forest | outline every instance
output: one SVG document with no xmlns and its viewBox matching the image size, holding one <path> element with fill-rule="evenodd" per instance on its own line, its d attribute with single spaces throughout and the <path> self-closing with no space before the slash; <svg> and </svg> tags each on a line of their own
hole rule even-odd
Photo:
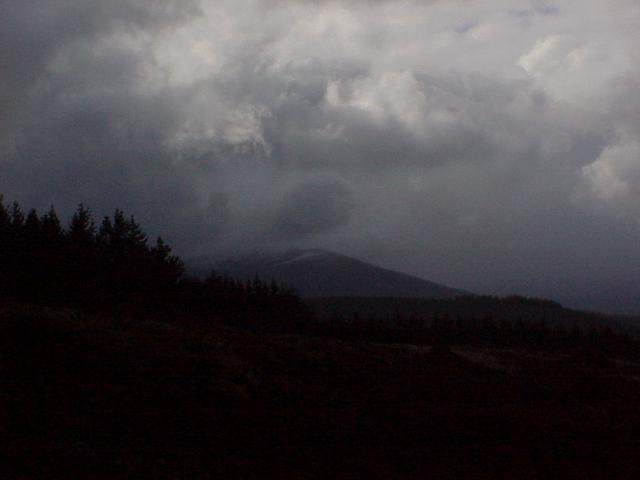
<svg viewBox="0 0 640 480">
<path fill-rule="evenodd" d="M 112 217 L 105 216 L 98 226 L 90 209 L 80 204 L 65 228 L 52 206 L 44 215 L 31 208 L 26 214 L 17 201 L 7 208 L 0 197 L 0 294 L 2 298 L 38 304 L 76 307 L 91 311 L 106 311 L 137 315 L 169 316 L 178 312 L 188 311 L 192 315 L 207 315 L 236 322 L 239 326 L 249 324 L 256 314 L 261 317 L 262 327 L 271 326 L 302 313 L 303 307 L 292 288 L 264 281 L 258 277 L 239 280 L 211 272 L 203 281 L 187 277 L 182 259 L 172 254 L 171 247 L 160 237 L 152 244 L 133 216 L 128 216 L 117 208 Z"/>
<path fill-rule="evenodd" d="M 520 297 L 462 296 L 453 300 L 403 299 L 334 299 L 302 301 L 292 287 L 280 285 L 269 279 L 253 278 L 238 279 L 212 271 L 203 279 L 188 276 L 182 261 L 160 236 L 152 243 L 134 216 L 117 209 L 98 224 L 89 208 L 80 203 L 67 226 L 63 226 L 53 206 L 43 215 L 32 209 L 27 212 L 16 202 L 7 207 L 0 198 L 0 298 L 42 305 L 76 307 L 87 311 L 160 318 L 166 321 L 219 322 L 256 331 L 287 332 L 327 337 L 393 343 L 466 345 L 517 345 L 547 349 L 561 349 L 581 347 L 597 348 L 627 356 L 636 356 L 638 350 L 638 330 L 589 313 L 568 311 L 552 300 Z M 406 309 L 417 303 L 420 308 Z"/>
<path fill-rule="evenodd" d="M 136 219 L 120 210 L 96 224 L 90 209 L 81 204 L 66 226 L 52 208 L 44 214 L 0 202 L 0 456 L 0 477 L 10 479 L 167 479 L 407 479 L 430 478 L 637 478 L 640 473 L 640 412 L 640 345 L 636 330 L 596 315 L 570 311 L 551 301 L 518 297 L 467 297 L 450 300 L 379 299 L 373 303 L 357 299 L 302 299 L 290 288 L 260 278 L 238 279 L 212 272 L 204 279 L 189 278 L 182 261 L 161 238 L 151 243 Z"/>
</svg>

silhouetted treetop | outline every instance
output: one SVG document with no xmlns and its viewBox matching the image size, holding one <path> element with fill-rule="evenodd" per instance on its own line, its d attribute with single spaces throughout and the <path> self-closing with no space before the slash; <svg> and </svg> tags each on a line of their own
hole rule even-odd
<svg viewBox="0 0 640 480">
<path fill-rule="evenodd" d="M 79 204 L 77 211 L 74 214 L 69 225 L 68 234 L 72 244 L 79 246 L 85 246 L 94 242 L 96 232 L 95 223 L 91 211 L 82 204 Z"/>
<path fill-rule="evenodd" d="M 4 199 L 3 195 L 0 195 L 0 232 L 5 231 L 9 226 L 10 222 L 10 218 L 9 213 L 7 209 L 4 204 Z"/>
<path fill-rule="evenodd" d="M 169 310 L 173 307 L 194 312 L 224 314 L 237 318 L 255 317 L 258 310 L 265 319 L 288 314 L 301 308 L 297 297 L 292 291 L 265 283 L 257 277 L 248 287 L 233 279 L 213 276 L 202 282 L 185 278 L 184 264 L 160 236 L 151 247 L 148 237 L 133 215 L 127 216 L 121 209 L 116 209 L 112 217 L 105 216 L 97 229 L 91 209 L 80 203 L 65 230 L 52 206 L 42 217 L 33 208 L 25 215 L 17 201 L 8 209 L 0 197 L 0 298 L 13 298 L 32 302 L 76 305 L 100 309 L 124 306 L 148 311 Z"/>
</svg>

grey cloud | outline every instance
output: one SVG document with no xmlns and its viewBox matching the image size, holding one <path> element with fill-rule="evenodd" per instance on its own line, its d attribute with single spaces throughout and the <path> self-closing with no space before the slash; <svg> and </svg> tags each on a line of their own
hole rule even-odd
<svg viewBox="0 0 640 480">
<path fill-rule="evenodd" d="M 261 2 L 256 0 L 172 2 L 127 0 L 109 2 L 65 1 L 0 2 L 0 57 L 0 191 L 30 206 L 45 208 L 53 202 L 67 215 L 80 200 L 102 215 L 119 206 L 133 212 L 152 233 L 162 233 L 184 255 L 297 246 L 331 248 L 452 285 L 481 292 L 547 295 L 575 305 L 640 310 L 637 271 L 640 202 L 638 62 L 634 39 L 639 14 L 631 0 L 617 0 L 613 9 L 595 0 L 546 1 L 488 2 Z M 622 295 L 606 294 L 598 304 L 598 291 L 617 291 Z"/>
<path fill-rule="evenodd" d="M 301 181 L 294 185 L 285 195 L 276 217 L 275 226 L 285 234 L 299 236 L 317 234 L 346 225 L 350 218 L 353 208 L 353 203 L 351 191 L 344 181 L 328 176 L 316 176 Z"/>
<path fill-rule="evenodd" d="M 5 0 L 0 3 L 2 15 L 0 33 L 0 63 L 3 73 L 0 77 L 0 104 L 3 108 L 0 138 L 5 151 L 14 145 L 9 145 L 19 128 L 19 120 L 27 116 L 30 93 L 42 82 L 48 82 L 48 67 L 63 48 L 75 42 L 81 45 L 90 45 L 103 35 L 112 33 L 116 30 L 125 31 L 140 28 L 157 28 L 181 22 L 199 13 L 195 1 L 175 2 L 116 0 L 111 2 L 72 0 L 38 0 L 23 2 Z"/>
</svg>

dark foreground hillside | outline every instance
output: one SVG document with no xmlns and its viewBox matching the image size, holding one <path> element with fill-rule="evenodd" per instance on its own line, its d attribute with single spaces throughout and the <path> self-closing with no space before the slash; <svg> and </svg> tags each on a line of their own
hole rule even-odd
<svg viewBox="0 0 640 480">
<path fill-rule="evenodd" d="M 584 329 L 601 326 L 620 327 L 632 327 L 640 324 L 632 318 L 627 319 L 611 317 L 603 314 L 572 310 L 550 300 L 514 296 L 506 297 L 474 296 L 464 296 L 453 299 L 412 298 L 352 298 L 340 297 L 310 298 L 303 300 L 316 314 L 321 319 L 350 318 L 354 316 L 390 323 L 397 322 L 398 319 L 417 319 L 430 320 L 437 316 L 453 319 L 497 319 L 513 322 L 521 321 L 527 323 L 543 322 L 549 325 L 562 326 L 566 328 L 577 327 Z"/>
<path fill-rule="evenodd" d="M 136 478 L 178 479 L 291 478 L 299 479 L 546 478 L 640 478 L 640 364 L 581 350 L 551 354 L 529 350 L 459 347 L 453 349 L 351 342 L 291 335 L 257 335 L 220 326 L 181 325 L 84 314 L 76 311 L 14 305 L 0 309 L 0 432 L 1 478 L 46 479 L 113 479 Z"/>
</svg>

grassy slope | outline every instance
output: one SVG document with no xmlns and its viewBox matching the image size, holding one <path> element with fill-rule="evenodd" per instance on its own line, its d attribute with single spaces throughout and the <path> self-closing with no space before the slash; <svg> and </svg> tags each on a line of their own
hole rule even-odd
<svg viewBox="0 0 640 480">
<path fill-rule="evenodd" d="M 2 478 L 185 478 L 375 478 L 564 478 L 639 478 L 640 365 L 568 355 L 551 356 L 532 352 L 462 348 L 440 353 L 408 345 L 379 345 L 280 335 L 258 336 L 221 326 L 201 327 L 110 318 L 24 306 L 0 309 L 0 448 L 9 470 Z"/>
</svg>

